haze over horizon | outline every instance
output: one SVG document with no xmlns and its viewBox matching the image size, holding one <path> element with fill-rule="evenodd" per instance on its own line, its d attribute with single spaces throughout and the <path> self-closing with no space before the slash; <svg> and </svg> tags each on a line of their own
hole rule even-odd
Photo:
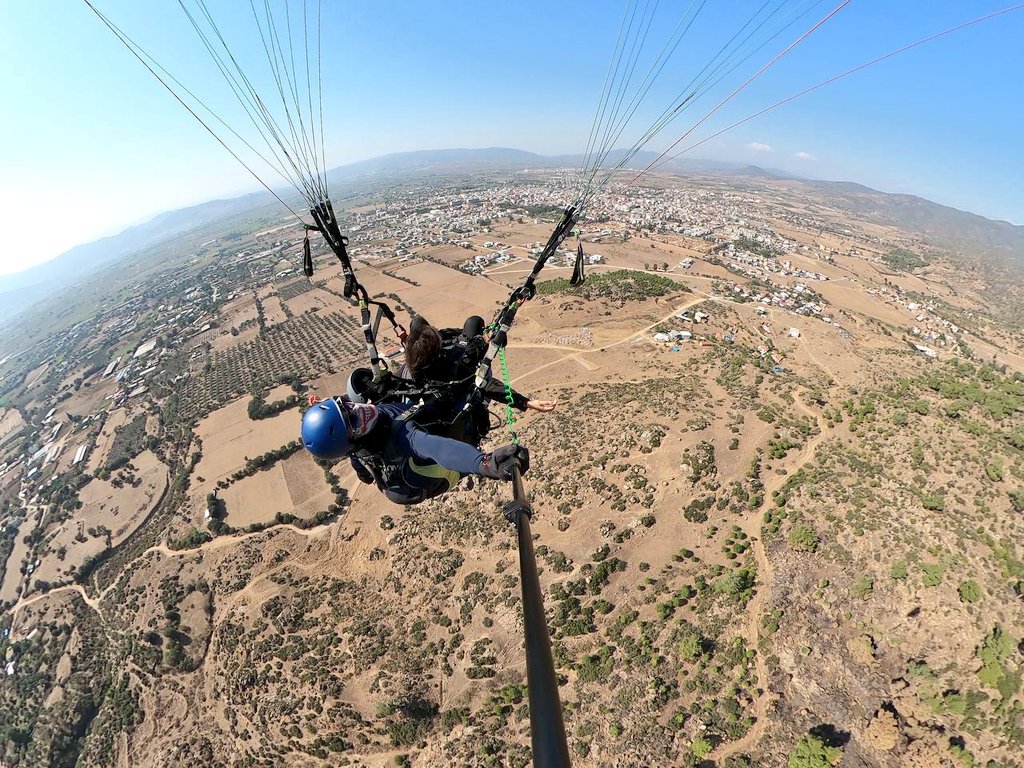
<svg viewBox="0 0 1024 768">
<path fill-rule="evenodd" d="M 257 184 L 145 71 L 80 3 L 54 18 L 34 3 L 14 5 L 10 23 L 0 34 L 8 63 L 0 77 L 0 92 L 16 109 L 0 128 L 3 156 L 0 190 L 8 247 L 0 257 L 0 275 L 17 272 L 166 211 L 260 189 Z M 566 3 L 565 17 L 574 19 L 570 45 L 552 45 L 549 36 L 537 35 L 538 20 L 551 17 L 538 1 L 513 9 L 455 3 L 444 16 L 404 0 L 385 15 L 368 6 L 345 9 L 342 20 L 346 45 L 324 51 L 326 150 L 328 168 L 392 153 L 442 147 L 514 147 L 544 155 L 567 154 L 582 150 L 621 17 L 621 3 L 608 3 L 608 14 L 596 13 L 582 1 Z M 1016 44 L 1024 32 L 1024 14 L 1016 13 L 965 30 L 845 79 L 707 143 L 700 151 L 701 158 L 773 167 L 804 177 L 856 182 L 884 191 L 910 194 L 995 219 L 1024 225 L 1024 191 L 1017 170 L 1024 165 L 1024 150 L 1016 140 L 1024 107 L 1012 99 L 1014 73 L 1024 68 L 1024 53 Z M 879 2 L 852 3 L 693 136 L 697 140 L 775 101 L 876 56 L 1000 6 L 993 4 L 967 12 L 958 4 L 915 1 L 894 8 Z M 188 83 L 202 82 L 213 68 L 183 27 L 178 8 L 138 8 L 126 0 L 110 0 L 99 5 Z M 709 107 L 828 10 L 815 6 L 808 16 L 709 96 Z M 753 4 L 708 8 L 710 27 L 737 29 Z M 56 191 L 64 202 L 59 226 L 39 236 L 40 201 L 52 200 Z M 695 39 L 689 67 L 705 59 L 720 41 Z M 650 147 L 660 152 L 688 127 L 683 120 Z M 500 39 L 484 32 L 502 29 Z"/>
</svg>

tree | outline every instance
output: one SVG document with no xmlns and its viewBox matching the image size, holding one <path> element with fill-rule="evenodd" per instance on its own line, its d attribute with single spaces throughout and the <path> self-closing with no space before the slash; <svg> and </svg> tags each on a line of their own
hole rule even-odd
<svg viewBox="0 0 1024 768">
<path fill-rule="evenodd" d="M 827 768 L 838 763 L 842 756 L 842 752 L 840 748 L 828 746 L 818 737 L 808 734 L 797 745 L 794 751 L 790 753 L 788 760 L 788 768 Z"/>
</svg>

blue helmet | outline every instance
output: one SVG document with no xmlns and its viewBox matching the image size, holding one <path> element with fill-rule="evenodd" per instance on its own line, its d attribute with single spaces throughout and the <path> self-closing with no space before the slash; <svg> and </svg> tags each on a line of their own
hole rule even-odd
<svg viewBox="0 0 1024 768">
<path fill-rule="evenodd" d="M 350 450 L 349 427 L 341 406 L 334 398 L 314 404 L 303 416 L 301 431 L 302 441 L 307 450 L 317 458 L 329 460 L 338 459 L 348 454 Z"/>
</svg>

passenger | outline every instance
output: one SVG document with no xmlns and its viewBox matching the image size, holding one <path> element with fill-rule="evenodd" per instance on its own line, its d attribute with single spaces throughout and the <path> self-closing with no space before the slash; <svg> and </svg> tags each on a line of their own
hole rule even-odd
<svg viewBox="0 0 1024 768">
<path fill-rule="evenodd" d="M 438 422 L 455 423 L 447 433 L 452 437 L 474 444 L 478 443 L 490 428 L 489 414 L 485 403 L 476 403 L 471 413 L 463 414 L 463 409 L 475 386 L 475 377 L 478 365 L 485 355 L 488 345 L 483 336 L 484 322 L 478 315 L 467 319 L 462 329 L 435 329 L 424 317 L 418 316 L 413 319 L 405 345 L 405 362 L 398 375 L 422 385 L 431 382 L 462 382 L 451 389 L 434 407 L 434 416 Z M 512 389 L 512 407 L 524 413 L 527 409 L 543 412 L 554 411 L 558 401 L 532 399 Z M 508 395 L 502 381 L 490 378 L 482 391 L 483 397 L 492 402 L 507 403 Z"/>
<path fill-rule="evenodd" d="M 518 465 L 523 475 L 529 468 L 529 453 L 525 447 L 509 443 L 485 454 L 464 442 L 432 434 L 417 426 L 408 417 L 412 404 L 391 404 L 375 405 L 356 403 L 343 396 L 315 403 L 304 415 L 301 430 L 303 444 L 309 452 L 319 459 L 332 460 L 348 457 L 357 475 L 363 483 L 375 483 L 388 499 L 396 504 L 413 505 L 442 494 L 455 487 L 462 476 L 473 475 L 508 481 L 512 479 L 514 466 Z"/>
</svg>

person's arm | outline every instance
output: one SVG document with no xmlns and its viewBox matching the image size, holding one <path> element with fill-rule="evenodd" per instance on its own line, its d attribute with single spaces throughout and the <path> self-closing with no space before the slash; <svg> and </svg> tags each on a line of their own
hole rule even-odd
<svg viewBox="0 0 1024 768">
<path fill-rule="evenodd" d="M 484 387 L 482 391 L 486 399 L 493 402 L 504 403 L 508 402 L 505 388 L 502 382 L 497 379 L 491 378 Z M 513 403 L 513 407 L 522 412 L 527 410 L 530 399 L 513 389 L 512 391 Z"/>
<path fill-rule="evenodd" d="M 405 423 L 394 436 L 396 440 L 406 442 L 411 455 L 419 459 L 435 463 L 447 469 L 458 472 L 463 475 L 479 475 L 484 454 L 474 447 L 464 442 L 431 434 L 410 423 Z"/>
<path fill-rule="evenodd" d="M 549 400 L 539 400 L 530 398 L 512 389 L 513 407 L 522 412 L 528 409 L 543 412 L 553 411 L 557 405 L 557 401 Z M 491 379 L 483 390 L 484 396 L 492 402 L 507 403 L 507 395 L 503 385 L 499 380 Z"/>
</svg>

